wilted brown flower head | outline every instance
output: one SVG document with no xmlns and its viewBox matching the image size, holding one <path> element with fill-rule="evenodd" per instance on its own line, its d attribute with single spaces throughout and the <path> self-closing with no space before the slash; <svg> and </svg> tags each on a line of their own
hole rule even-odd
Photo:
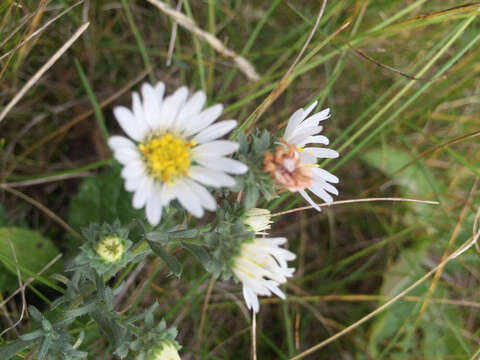
<svg viewBox="0 0 480 360">
<path fill-rule="evenodd" d="M 277 147 L 275 153 L 266 152 L 264 156 L 264 170 L 270 174 L 278 186 L 283 190 L 294 192 L 300 191 L 312 186 L 313 182 L 312 172 L 312 168 L 304 165 L 302 166 L 300 162 L 300 155 L 299 150 L 296 145 L 287 143 L 282 141 L 283 144 Z"/>
</svg>

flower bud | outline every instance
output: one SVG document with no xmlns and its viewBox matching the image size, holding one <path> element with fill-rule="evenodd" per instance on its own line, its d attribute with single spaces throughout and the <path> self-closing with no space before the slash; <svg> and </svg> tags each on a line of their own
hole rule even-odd
<svg viewBox="0 0 480 360">
<path fill-rule="evenodd" d="M 177 348 L 174 343 L 171 342 L 167 340 L 168 341 L 163 341 L 159 347 L 153 350 L 151 358 L 148 360 L 181 360 Z"/>
<path fill-rule="evenodd" d="M 96 247 L 96 251 L 100 258 L 104 261 L 108 263 L 113 263 L 118 261 L 123 257 L 125 250 L 124 240 L 117 236 L 106 236 L 98 242 Z"/>
<path fill-rule="evenodd" d="M 271 215 L 270 211 L 266 209 L 256 208 L 252 208 L 245 213 L 244 224 L 252 228 L 255 233 L 260 234 L 264 233 L 265 231 L 270 229 L 272 221 L 271 220 Z"/>
</svg>

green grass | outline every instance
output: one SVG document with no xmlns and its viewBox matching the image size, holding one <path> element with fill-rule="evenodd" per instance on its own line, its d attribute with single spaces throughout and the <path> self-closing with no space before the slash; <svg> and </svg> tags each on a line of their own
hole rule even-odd
<svg viewBox="0 0 480 360">
<path fill-rule="evenodd" d="M 440 201 L 439 206 L 401 203 L 354 204 L 333 206 L 320 213 L 310 210 L 276 218 L 273 233 L 289 237 L 289 248 L 298 254 L 295 266 L 303 265 L 286 288 L 289 300 L 266 299 L 257 318 L 257 359 L 289 359 L 318 344 L 371 312 L 436 266 L 444 255 L 452 252 L 470 237 L 479 198 L 478 188 L 468 195 L 480 173 L 477 137 L 446 146 L 441 145 L 479 130 L 480 90 L 479 5 L 462 6 L 458 1 L 347 0 L 329 1 L 317 32 L 294 70 L 288 87 L 252 127 L 280 131 L 292 113 L 318 99 L 318 110 L 330 106 L 333 116 L 323 124 L 332 146 L 341 153 L 341 157 L 321 164 L 340 178 L 340 199 L 397 196 Z M 78 192 L 81 181 L 75 175 L 94 177 L 113 166 L 104 137 L 121 132 L 111 112 L 115 104 L 130 106 L 129 90 L 105 106 L 101 103 L 146 70 L 152 70 L 130 90 L 138 91 L 142 81 L 165 81 L 168 94 L 182 84 L 207 91 L 210 105 L 220 100 L 225 106 L 223 118 L 237 118 L 241 128 L 248 129 L 258 106 L 279 83 L 307 39 L 321 4 L 313 1 L 183 1 L 182 11 L 201 28 L 214 33 L 224 45 L 250 61 L 262 78 L 251 83 L 236 65 L 179 25 L 171 66 L 165 66 L 173 20 L 145 1 L 92 1 L 76 7 L 0 62 L 1 103 L 4 107 L 30 78 L 87 18 L 92 23 L 84 36 L 34 85 L 0 124 L 1 183 L 28 182 L 16 189 L 35 199 L 66 221 L 70 221 L 70 204 Z M 479 352 L 478 284 L 480 280 L 478 252 L 473 248 L 445 266 L 430 295 L 431 277 L 390 308 L 304 359 L 477 359 Z M 244 315 L 239 284 L 216 281 L 208 304 L 202 343 L 195 347 L 210 276 L 184 251 L 176 253 L 185 268 L 181 280 L 169 275 L 163 264 L 149 259 L 134 279 L 118 309 L 131 313 L 159 301 L 158 314 L 178 326 L 183 357 L 191 359 L 248 359 L 251 349 L 250 318 Z M 36 0 L 10 1 L 0 4 L 0 42 L 11 36 L 0 48 L 0 57 L 71 4 L 67 1 L 50 1 L 44 10 Z M 27 227 L 45 234 L 69 259 L 79 245 L 55 222 L 36 207 L 1 190 L 0 226 Z M 36 278 L 27 292 L 27 301 L 45 311 L 64 286 L 21 266 L 22 274 Z M 108 345 L 92 324 L 77 321 L 71 325 L 71 334 L 86 333 L 81 349 L 91 349 L 98 359 L 109 359 Z M 275 212 L 305 205 L 300 197 L 285 193 L 267 205 Z M 22 305 L 19 296 L 2 311 L 1 328 L 8 327 L 7 313 L 15 323 Z M 92 114 L 47 141 L 42 140 L 91 109 Z M 356 48 L 378 62 L 420 79 L 415 81 L 356 54 Z M 17 327 L 20 334 L 33 329 L 27 318 Z M 10 293 L 0 276 L 0 301 Z M 125 280 L 135 273 L 135 265 L 118 276 Z M 11 330 L 0 341 L 5 343 L 18 337 Z M 12 35 L 23 17 L 37 13 Z M 0 253 L 0 262 L 12 265 L 12 260 Z M 427 296 L 434 298 L 420 314 Z M 437 146 L 437 150 L 420 157 L 421 153 Z M 337 32 L 348 21 L 350 26 Z M 465 217 L 459 216 L 466 205 Z"/>
</svg>

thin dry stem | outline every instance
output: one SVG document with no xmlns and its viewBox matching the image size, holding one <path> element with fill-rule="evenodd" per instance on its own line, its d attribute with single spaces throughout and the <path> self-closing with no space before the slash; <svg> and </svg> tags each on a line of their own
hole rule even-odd
<svg viewBox="0 0 480 360">
<path fill-rule="evenodd" d="M 267 97 L 254 112 L 255 117 L 250 125 L 251 128 L 261 116 L 285 90 L 291 81 L 291 76 L 297 64 L 300 60 L 306 50 L 312 39 L 318 27 L 326 6 L 328 0 L 324 0 L 318 14 L 314 25 L 308 37 L 299 53 L 290 67 L 281 79 L 278 84 L 271 92 Z"/>
<path fill-rule="evenodd" d="M 43 75 L 73 44 L 82 34 L 88 27 L 90 23 L 86 23 L 81 26 L 63 46 L 41 67 L 29 80 L 15 96 L 7 105 L 0 114 L 0 124 L 2 121 L 10 111 L 21 99 L 26 93 Z"/>
<path fill-rule="evenodd" d="M 23 199 L 39 209 L 69 232 L 76 237 L 80 239 L 82 238 L 80 234 L 71 227 L 62 219 L 42 204 L 36 200 L 21 192 L 9 187 L 4 184 L 0 184 L 0 188 L 4 189 L 6 191 L 14 195 Z"/>
<path fill-rule="evenodd" d="M 247 77 L 250 81 L 257 81 L 260 77 L 251 63 L 243 57 L 237 54 L 232 50 L 224 46 L 220 40 L 210 33 L 205 31 L 197 26 L 194 21 L 182 13 L 172 8 L 163 2 L 156 0 L 148 0 L 151 4 L 155 6 L 167 15 L 173 18 L 181 26 L 195 34 L 201 39 L 206 42 L 218 52 L 224 56 L 232 59 L 238 67 Z"/>
<path fill-rule="evenodd" d="M 358 294 L 332 294 L 328 295 L 318 295 L 296 296 L 289 296 L 286 301 L 295 302 L 313 302 L 311 303 L 320 302 L 375 302 L 388 300 L 388 297 L 384 295 Z M 480 302 L 453 299 L 437 298 L 429 298 L 432 303 L 445 305 L 467 307 L 476 308 L 480 308 Z M 405 296 L 400 299 L 402 301 L 419 303 L 424 301 L 424 297 L 420 296 Z M 260 305 L 276 304 L 286 300 L 275 298 L 265 298 L 260 300 Z M 216 308 L 225 303 L 218 303 L 209 306 L 213 309 Z"/>
<path fill-rule="evenodd" d="M 252 313 L 252 358 L 253 360 L 257 360 L 256 340 L 256 314 L 253 310 Z"/>
<path fill-rule="evenodd" d="M 434 153 L 448 146 L 451 146 L 458 143 L 480 136 L 480 131 L 477 131 L 467 134 L 446 142 L 433 147 L 421 153 L 412 160 L 393 172 L 390 176 L 392 178 L 413 164 L 417 163 L 421 159 L 425 157 L 430 154 Z M 378 183 L 367 190 L 363 193 L 367 193 L 379 187 L 383 186 L 389 182 L 388 181 L 378 184 Z"/>
<path fill-rule="evenodd" d="M 170 66 L 172 60 L 175 43 L 178 28 L 178 24 L 174 19 L 172 26 L 172 30 L 170 38 L 169 46 L 168 51 L 166 63 L 167 66 Z M 176 11 L 180 12 L 181 10 L 182 4 L 182 0 L 178 0 L 177 2 Z"/>
<path fill-rule="evenodd" d="M 197 339 L 194 346 L 194 349 L 198 349 L 198 348 L 202 343 L 203 339 L 203 335 L 206 318 L 208 307 L 208 305 L 210 301 L 211 295 L 215 282 L 215 278 L 216 277 L 212 276 L 209 283 L 207 290 L 206 297 L 205 297 L 203 306 L 198 335 Z"/>
<path fill-rule="evenodd" d="M 426 200 L 406 198 L 390 197 L 385 197 L 383 198 L 374 198 L 354 199 L 335 201 L 330 203 L 326 203 L 316 204 L 320 207 L 328 207 L 336 205 L 349 204 L 353 203 L 376 202 L 386 201 L 403 202 L 410 202 L 428 204 L 437 205 L 440 203 L 437 201 Z M 272 216 L 279 216 L 288 214 L 313 208 L 313 206 L 306 206 L 284 211 L 272 214 Z"/>
<path fill-rule="evenodd" d="M 454 242 L 460 232 L 462 223 L 469 209 L 469 205 L 472 199 L 478 183 L 478 177 L 474 183 L 471 189 L 468 197 L 466 201 L 464 206 L 461 211 L 453 232 L 450 237 L 449 241 L 443 252 L 442 257 L 443 261 L 448 255 L 448 253 Z M 440 267 L 435 274 L 431 284 L 428 290 L 421 308 L 417 317 L 415 321 L 415 326 L 420 321 L 427 308 L 429 304 L 429 300 L 432 295 L 441 276 L 443 271 L 444 267 Z"/>
<path fill-rule="evenodd" d="M 45 23 L 44 25 L 32 33 L 26 38 L 18 44 L 15 47 L 4 54 L 0 56 L 0 60 L 2 60 L 13 52 L 20 48 L 21 47 L 30 40 L 41 33 L 42 32 L 49 26 L 64 15 L 77 6 L 83 2 L 85 0 L 80 0 L 80 1 L 69 7 L 53 18 Z"/>
<path fill-rule="evenodd" d="M 25 295 L 24 287 L 22 283 L 22 280 L 20 272 L 18 265 L 18 262 L 16 252 L 13 244 L 9 238 L 8 241 L 10 246 L 16 266 L 16 269 L 17 277 L 21 291 L 22 306 L 20 316 L 16 323 L 6 329 L 0 333 L 0 337 L 2 336 L 9 331 L 16 328 L 21 322 L 23 319 L 27 305 Z"/>
<path fill-rule="evenodd" d="M 71 128 L 89 117 L 94 114 L 94 110 L 91 109 L 75 117 L 69 122 L 63 125 L 58 129 L 51 133 L 46 136 L 28 148 L 26 150 L 16 157 L 17 161 L 24 158 L 36 149 L 49 141 L 66 132 Z M 152 69 L 146 69 L 133 79 L 129 82 L 122 88 L 118 91 L 113 94 L 100 103 L 99 106 L 101 109 L 107 106 L 117 99 L 143 79 Z M 10 175 L 14 170 L 16 166 L 12 166 L 6 173 L 5 177 Z"/>
<path fill-rule="evenodd" d="M 3 47 L 21 28 L 35 15 L 33 14 L 27 14 L 20 22 L 16 28 L 11 31 L 10 30 L 7 36 L 0 42 L 0 48 L 4 48 Z"/>
<path fill-rule="evenodd" d="M 62 180 L 87 177 L 93 175 L 88 172 L 78 172 L 80 173 L 68 174 L 64 174 L 47 177 L 38 179 L 21 181 L 16 182 L 2 183 L 0 185 L 10 187 L 23 187 L 41 184 L 60 181 Z"/>
<path fill-rule="evenodd" d="M 7 303 L 15 296 L 20 292 L 25 290 L 28 285 L 32 283 L 35 279 L 34 277 L 31 277 L 27 279 L 27 280 L 23 285 L 23 286 L 14 291 L 12 294 L 0 303 L 0 307 L 2 307 Z M 41 275 L 42 274 L 54 264 L 63 256 L 62 254 L 58 254 L 58 255 L 42 268 L 37 274 L 37 275 Z"/>
<path fill-rule="evenodd" d="M 306 350 L 300 354 L 289 359 L 292 360 L 299 360 L 310 354 L 331 343 L 346 334 L 350 332 L 362 324 L 374 317 L 388 308 L 398 300 L 403 297 L 422 283 L 451 260 L 456 258 L 465 252 L 475 244 L 476 244 L 480 235 L 480 231 L 479 231 L 445 259 L 439 263 L 439 264 L 407 288 L 370 313 L 351 325 L 339 332 L 316 345 Z"/>
</svg>

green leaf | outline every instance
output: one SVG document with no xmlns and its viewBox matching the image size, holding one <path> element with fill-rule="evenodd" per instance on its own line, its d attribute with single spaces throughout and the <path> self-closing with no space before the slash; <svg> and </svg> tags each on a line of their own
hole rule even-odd
<svg viewBox="0 0 480 360">
<path fill-rule="evenodd" d="M 72 200 L 70 205 L 69 222 L 72 226 L 78 229 L 86 227 L 91 223 L 112 223 L 118 219 L 123 224 L 129 223 L 135 218 L 144 218 L 143 211 L 135 210 L 131 205 L 131 194 L 124 190 L 124 185 L 122 177 L 120 175 L 121 168 L 115 165 L 113 168 L 95 177 L 85 179 L 80 186 L 78 193 Z"/>
<path fill-rule="evenodd" d="M 429 168 L 419 163 L 412 162 L 415 158 L 407 152 L 391 146 L 386 145 L 368 151 L 362 155 L 362 159 L 385 174 L 390 177 L 391 181 L 385 184 L 398 186 L 402 196 L 407 197 L 415 197 L 425 199 L 437 199 L 444 202 L 443 195 L 445 192 L 445 185 L 440 178 L 433 175 Z M 429 204 L 411 203 L 404 205 L 414 209 L 416 213 L 427 218 L 436 208 Z M 413 213 L 407 213 L 404 219 L 406 223 L 414 223 L 418 220 Z M 411 164 L 407 167 L 398 173 L 403 166 L 409 164 Z M 435 229 L 432 227 L 427 230 L 432 233 Z"/>
<path fill-rule="evenodd" d="M 168 233 L 169 237 L 174 238 L 185 238 L 183 239 L 193 238 L 197 237 L 199 235 L 199 231 L 196 229 L 184 229 L 186 230 L 182 230 L 171 232 Z"/>
<path fill-rule="evenodd" d="M 391 146 L 383 146 L 368 151 L 362 156 L 362 160 L 366 161 L 370 165 L 376 168 L 389 176 L 393 174 L 392 182 L 403 187 L 405 193 L 421 195 L 427 195 L 432 193 L 435 188 L 439 189 L 441 187 L 428 169 L 424 167 L 420 167 L 417 163 L 413 163 L 398 173 L 395 172 L 400 169 L 405 165 L 415 159 L 413 156 L 402 150 Z"/>
<path fill-rule="evenodd" d="M 91 312 L 90 313 L 91 316 L 108 339 L 112 346 L 116 349 L 122 346 L 126 339 L 127 333 L 127 329 L 119 324 L 118 322 L 100 309 L 98 309 Z"/>
<path fill-rule="evenodd" d="M 378 358 L 385 347 L 398 331 L 403 331 L 404 324 L 408 324 L 408 319 L 416 314 L 416 310 L 417 304 L 413 302 L 407 302 L 399 300 L 395 305 L 375 319 L 371 326 L 368 348 L 368 352 L 372 358 Z M 382 286 L 380 290 L 380 294 L 388 297 L 394 296 L 407 287 L 422 275 L 421 261 L 425 256 L 427 248 L 424 242 L 422 245 L 415 248 L 404 250 L 400 258 L 388 269 L 384 275 Z M 410 295 L 421 296 L 427 290 L 425 283 L 408 293 Z"/>
<path fill-rule="evenodd" d="M 462 317 L 458 308 L 451 306 L 446 307 L 440 304 L 430 303 L 420 322 L 416 321 L 422 302 L 416 302 L 400 299 L 392 307 L 375 318 L 368 333 L 370 333 L 367 350 L 371 359 L 384 358 L 379 355 L 388 355 L 388 359 L 404 359 L 409 349 L 423 349 L 424 359 L 446 359 L 450 353 L 462 353 L 457 337 L 459 330 L 453 331 L 446 326 L 439 326 L 440 317 L 447 319 L 458 329 L 463 329 Z M 379 293 L 390 299 L 424 275 L 426 270 L 422 264 L 428 253 L 428 242 L 424 241 L 412 248 L 403 250 L 396 262 L 385 272 L 382 285 Z M 428 292 L 430 282 L 424 282 L 407 294 L 411 296 L 424 297 Z M 446 288 L 440 280 L 436 286 L 435 291 L 429 296 L 437 298 L 445 294 Z M 416 335 L 419 331 L 424 335 L 420 337 Z"/>
<path fill-rule="evenodd" d="M 7 360 L 11 358 L 19 352 L 23 350 L 33 343 L 34 342 L 30 341 L 19 340 L 12 343 L 5 345 L 0 348 L 0 359 L 5 360 Z"/>
<path fill-rule="evenodd" d="M 256 204 L 258 200 L 259 196 L 259 190 L 254 185 L 248 184 L 245 190 L 245 193 L 244 206 L 246 210 L 253 208 Z"/>
<path fill-rule="evenodd" d="M 154 231 L 146 234 L 146 238 L 151 241 L 163 244 L 167 244 L 169 239 L 169 233 L 162 231 Z"/>
<path fill-rule="evenodd" d="M 209 272 L 212 267 L 212 261 L 207 251 L 201 246 L 189 243 L 183 242 L 180 244 L 186 249 L 192 253 L 200 262 L 204 268 Z"/>
<path fill-rule="evenodd" d="M 171 272 L 178 277 L 179 277 L 182 271 L 182 267 L 180 263 L 175 256 L 172 255 L 167 251 L 160 244 L 150 241 L 149 240 L 149 244 L 153 252 L 159 256 L 167 265 Z"/>
<path fill-rule="evenodd" d="M 13 245 L 18 263 L 22 267 L 34 273 L 38 273 L 54 258 L 59 254 L 59 250 L 55 247 L 51 241 L 37 232 L 21 228 L 13 227 L 0 227 L 0 254 L 14 261 L 14 255 L 12 251 L 11 245 Z M 60 259 L 42 274 L 44 278 L 56 272 L 62 272 L 63 266 Z M 10 262 L 4 262 L 3 264 L 7 270 L 16 276 L 17 272 L 16 267 Z"/>
</svg>

